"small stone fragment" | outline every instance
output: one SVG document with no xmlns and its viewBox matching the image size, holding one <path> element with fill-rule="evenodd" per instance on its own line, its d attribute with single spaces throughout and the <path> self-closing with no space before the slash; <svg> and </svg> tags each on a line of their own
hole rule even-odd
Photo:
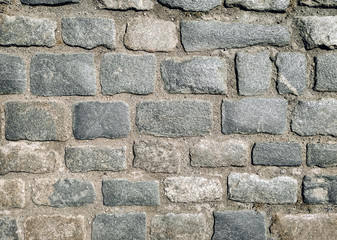
<svg viewBox="0 0 337 240">
<path fill-rule="evenodd" d="M 168 7 L 173 8 L 177 8 L 181 9 L 185 11 L 206 12 L 220 5 L 222 1 L 218 0 L 197 0 L 199 1 L 191 0 L 158 0 L 158 2 Z"/>
<path fill-rule="evenodd" d="M 317 176 L 315 177 L 305 176 L 303 180 L 303 201 L 308 204 L 337 204 L 337 187 L 336 189 L 337 183 L 337 175 L 327 175 L 323 176 Z"/>
<path fill-rule="evenodd" d="M 153 8 L 154 4 L 152 0 L 99 0 L 99 4 L 100 3 L 102 8 L 108 9 L 121 10 L 127 10 L 131 9 L 140 10 L 150 10 Z"/>
<path fill-rule="evenodd" d="M 225 0 L 226 5 L 229 6 L 238 6 L 248 10 L 265 11 L 281 12 L 285 12 L 288 6 L 289 6 L 290 0 L 276 0 L 278 1 L 272 0 L 266 0 L 262 1 L 256 0 Z"/>
<path fill-rule="evenodd" d="M 0 209 L 20 208 L 24 208 L 25 204 L 25 182 L 20 179 L 6 180 L 8 179 L 0 179 Z"/>
<path fill-rule="evenodd" d="M 0 54 L 0 94 L 13 94 L 24 93 L 24 92 L 26 88 L 26 77 L 25 64 L 22 58 L 20 57 L 13 56 L 4 54 Z"/>
<path fill-rule="evenodd" d="M 335 0 L 300 0 L 300 4 L 303 5 L 305 5 L 313 7 L 325 7 L 332 8 L 337 7 L 337 1 Z"/>
<path fill-rule="evenodd" d="M 319 143 L 315 143 L 317 144 L 308 144 L 307 147 L 307 165 L 311 167 L 312 166 L 317 166 L 325 168 L 326 167 L 337 167 L 337 144 Z"/>
<path fill-rule="evenodd" d="M 59 5 L 75 3 L 79 3 L 81 1 L 79 0 L 21 0 L 22 5 L 23 4 L 32 5 Z"/>
<path fill-rule="evenodd" d="M 0 239 L 5 240 L 19 240 L 17 224 L 16 219 L 15 219 L 8 217 L 1 217 L 0 220 Z"/>
<path fill-rule="evenodd" d="M 315 59 L 316 63 L 316 79 L 315 88 L 313 88 L 317 91 L 324 91 L 333 92 L 337 91 L 337 67 L 336 69 L 337 63 L 337 54 L 324 54 L 326 55 L 321 55 L 316 57 Z"/>
</svg>

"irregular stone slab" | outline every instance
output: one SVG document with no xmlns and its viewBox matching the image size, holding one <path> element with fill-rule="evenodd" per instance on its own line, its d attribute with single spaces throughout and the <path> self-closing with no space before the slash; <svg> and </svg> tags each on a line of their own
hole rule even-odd
<svg viewBox="0 0 337 240">
<path fill-rule="evenodd" d="M 34 55 L 31 61 L 30 77 L 31 93 L 35 95 L 44 96 L 59 96 L 82 95 L 84 96 L 96 94 L 96 85 L 94 61 L 94 54 L 49 54 L 39 53 Z"/>
<path fill-rule="evenodd" d="M 181 61 L 167 60 L 163 61 L 161 65 L 161 72 L 162 78 L 164 82 L 165 88 L 169 93 L 196 93 L 219 94 L 227 94 L 227 87 L 226 83 L 227 79 L 227 69 L 225 60 L 215 57 L 196 57 L 185 61 Z"/>
<path fill-rule="evenodd" d="M 25 231 L 25 239 L 48 240 L 70 239 L 77 240 L 81 240 L 86 239 L 86 225 L 85 223 L 86 221 L 84 217 L 79 215 L 79 216 L 53 215 L 49 216 L 40 216 L 28 217 L 24 223 Z"/>
<path fill-rule="evenodd" d="M 277 177 L 270 179 L 261 179 L 258 175 L 245 173 L 231 173 L 228 177 L 228 195 L 230 200 L 239 201 L 239 202 L 256 203 L 279 204 L 292 204 L 296 203 L 297 199 L 297 190 L 298 188 L 296 179 L 286 176 Z"/>
<path fill-rule="evenodd" d="M 119 138 L 127 136 L 130 131 L 130 127 L 129 108 L 128 104 L 121 102 L 108 102 L 104 103 L 95 101 L 97 102 L 81 102 L 74 105 L 73 116 L 73 131 L 75 139 L 84 139 L 107 138 Z"/>
<path fill-rule="evenodd" d="M 185 202 L 183 203 L 199 202 L 220 201 L 222 198 L 222 189 L 220 181 L 217 179 L 210 179 L 199 177 L 172 177 L 164 179 L 164 183 L 163 181 L 165 194 L 171 202 Z"/>
<path fill-rule="evenodd" d="M 290 40 L 290 35 L 288 30 L 286 27 L 279 25 L 264 25 L 240 23 L 228 23 L 217 21 L 181 21 L 181 38 L 183 46 L 186 51 L 200 51 L 218 49 L 237 48 L 260 45 L 284 46 L 289 44 Z"/>
<path fill-rule="evenodd" d="M 212 125 L 212 105 L 209 101 L 191 100 L 178 100 L 174 101 L 149 101 L 140 103 L 137 107 L 137 113 L 136 124 L 139 132 L 156 136 L 172 137 L 195 136 L 204 136 L 210 132 Z"/>
<path fill-rule="evenodd" d="M 43 141 L 64 141 L 68 139 L 66 116 L 65 105 L 60 102 L 54 102 L 50 101 L 46 102 L 21 102 L 14 101 L 10 102 L 7 102 L 5 106 L 6 124 L 6 128 L 5 135 L 7 140 L 20 140 Z"/>
<path fill-rule="evenodd" d="M 214 232 L 212 240 L 238 239 L 243 240 L 266 240 L 266 233 L 265 212 L 260 212 L 245 210 L 243 211 L 232 211 L 218 212 L 214 212 Z"/>
<path fill-rule="evenodd" d="M 92 225 L 92 240 L 105 240 L 109 239 L 120 240 L 131 240 L 135 239 L 140 240 L 146 240 L 146 217 L 145 213 L 114 213 L 112 214 L 100 214 L 96 215 Z"/>
<path fill-rule="evenodd" d="M 299 30 L 304 42 L 307 49 L 312 49 L 318 47 L 333 48 L 337 48 L 337 26 L 336 24 L 337 20 L 337 16 L 310 16 L 308 17 L 302 17 L 298 19 L 298 26 Z"/>
<path fill-rule="evenodd" d="M 0 209 L 21 208 L 25 207 L 25 182 L 20 179 L 9 180 L 5 179 L 0 179 Z"/>
<path fill-rule="evenodd" d="M 158 0 L 158 2 L 168 7 L 173 8 L 177 8 L 181 9 L 185 11 L 199 11 L 206 12 L 220 5 L 222 1 L 218 0 L 197 0 L 199 1 L 191 0 Z"/>
<path fill-rule="evenodd" d="M 104 55 L 101 62 L 100 73 L 100 78 L 102 89 L 102 93 L 106 95 L 112 95 L 120 93 L 129 93 L 143 95 L 149 94 L 153 93 L 155 88 L 156 74 L 156 56 L 148 54 L 144 55 L 111 54 L 109 53 Z"/>
<path fill-rule="evenodd" d="M 12 142 L 5 145 L 0 146 L 0 175 L 6 174 L 10 172 L 16 172 L 39 173 L 49 173 L 54 171 L 55 166 L 56 162 L 60 157 L 60 153 L 52 144 L 38 143 Z"/>
<path fill-rule="evenodd" d="M 5 46 L 44 46 L 51 47 L 56 44 L 55 35 L 55 31 L 57 26 L 56 22 L 47 19 L 41 18 L 34 18 L 22 16 L 11 16 L 0 14 L 1 23 L 0 28 L 0 45 Z"/>
<path fill-rule="evenodd" d="M 316 101 L 299 101 L 294 113 L 291 126 L 292 127 L 292 131 L 302 136 L 323 135 L 328 135 L 337 136 L 337 123 L 335 120 L 337 117 L 337 99 L 328 98 Z"/>
<path fill-rule="evenodd" d="M 108 9 L 121 10 L 135 9 L 136 10 L 149 10 L 153 9 L 154 4 L 152 0 L 100 0 L 99 3 L 100 3 L 102 8 Z"/>
<path fill-rule="evenodd" d="M 24 93 L 26 88 L 26 77 L 25 64 L 22 58 L 5 54 L 0 54 L 0 94 L 11 94 Z"/>
<path fill-rule="evenodd" d="M 158 51 L 162 51 L 166 52 L 175 50 L 176 46 L 178 42 L 178 34 L 176 25 L 173 22 L 148 18 L 136 18 L 128 23 L 126 33 L 124 37 L 124 43 L 127 48 L 134 50 L 142 50 L 152 52 Z"/>
<path fill-rule="evenodd" d="M 106 18 L 90 18 L 77 17 L 73 18 L 62 18 L 62 36 L 63 40 L 67 45 L 74 46 L 82 47 L 86 49 L 92 49 L 99 46 L 103 46 L 110 49 L 115 49 L 115 36 L 116 34 L 114 20 Z"/>
<path fill-rule="evenodd" d="M 265 11 L 281 12 L 285 12 L 288 6 L 289 6 L 290 0 L 277 0 L 279 1 L 271 0 L 266 0 L 262 1 L 256 0 L 226 0 L 225 2 L 227 6 L 238 6 L 248 10 Z"/>
<path fill-rule="evenodd" d="M 337 1 L 335 0 L 300 0 L 300 4 L 303 5 L 305 5 L 313 7 L 337 7 Z"/>
<path fill-rule="evenodd" d="M 113 179 L 111 180 L 104 180 L 102 185 L 103 201 L 104 205 L 109 206 L 155 206 L 159 205 L 160 201 L 159 196 L 159 181 L 145 181 L 131 182 L 127 180 L 121 179 Z"/>
<path fill-rule="evenodd" d="M 87 146 L 81 146 L 79 147 L 66 147 L 65 152 L 65 158 L 66 166 L 73 172 L 103 171 L 120 171 L 126 169 L 126 147 L 114 148 L 105 147 Z"/>
<path fill-rule="evenodd" d="M 337 193 L 336 189 L 337 181 L 337 175 L 327 175 L 323 176 L 317 176 L 315 177 L 305 176 L 303 180 L 303 201 L 308 204 L 337 204 Z"/>
<path fill-rule="evenodd" d="M 248 98 L 240 100 L 223 100 L 222 107 L 222 132 L 225 134 L 232 134 L 236 133 L 249 134 L 265 133 L 272 134 L 281 134 L 286 132 L 287 126 L 287 100 L 280 98 L 274 98 L 270 99 L 262 98 Z"/>
<path fill-rule="evenodd" d="M 19 240 L 17 224 L 16 220 L 12 218 L 8 217 L 3 217 L 1 218 L 0 219 L 0 239 L 9 240 Z"/>
<path fill-rule="evenodd" d="M 160 172 L 165 173 L 178 173 L 180 169 L 180 161 L 183 157 L 180 149 L 178 144 L 171 141 L 151 140 L 141 140 L 139 141 L 135 141 L 134 146 L 134 156 L 135 154 L 134 163 L 134 167 L 140 168 L 150 172 L 154 172 L 156 173 Z"/>
<path fill-rule="evenodd" d="M 316 63 L 316 75 L 315 80 L 316 80 L 314 89 L 317 91 L 337 91 L 337 67 L 336 69 L 337 63 L 337 54 L 324 54 L 326 55 L 321 55 L 316 57 L 315 59 Z"/>
<path fill-rule="evenodd" d="M 250 146 L 245 142 L 237 140 L 218 141 L 210 140 L 202 140 L 190 149 L 191 166 L 196 167 L 214 167 L 237 166 L 244 166 L 247 164 L 250 153 Z"/>
<path fill-rule="evenodd" d="M 94 203 L 96 196 L 94 187 L 92 183 L 88 181 L 66 178 L 62 178 L 60 179 L 41 179 L 35 180 L 32 190 L 32 199 L 35 204 L 40 205 L 50 206 L 59 208 L 66 207 L 73 207 L 82 206 L 90 203 Z"/>
<path fill-rule="evenodd" d="M 302 95 L 307 88 L 306 79 L 306 66 L 307 64 L 305 55 L 300 53 L 288 52 L 282 52 L 277 55 L 276 65 L 278 69 L 278 82 L 277 86 L 279 94 L 288 94 L 288 93 L 296 95 Z"/>
<path fill-rule="evenodd" d="M 238 86 L 239 94 L 247 96 L 257 95 L 261 95 L 265 93 L 268 89 L 271 83 L 272 65 L 269 54 L 267 52 L 253 53 L 249 53 L 241 52 L 236 55 L 236 66 L 238 82 Z"/>
<path fill-rule="evenodd" d="M 176 214 L 170 213 L 165 215 L 155 215 L 152 220 L 151 231 L 151 239 L 169 239 L 182 240 L 191 239 L 206 240 L 206 220 L 203 214 Z"/>
<path fill-rule="evenodd" d="M 79 0 L 21 0 L 22 5 L 23 4 L 32 5 L 61 5 L 74 3 L 78 3 L 81 1 Z"/>
<path fill-rule="evenodd" d="M 256 143 L 254 146 L 252 156 L 254 165 L 275 166 L 301 166 L 302 162 L 302 150 L 300 144 L 296 142 L 267 142 L 265 143 Z"/>
<path fill-rule="evenodd" d="M 307 165 L 311 167 L 311 166 L 328 167 L 336 167 L 337 165 L 337 144 L 319 143 L 315 143 L 317 144 L 308 144 L 307 147 Z"/>
</svg>

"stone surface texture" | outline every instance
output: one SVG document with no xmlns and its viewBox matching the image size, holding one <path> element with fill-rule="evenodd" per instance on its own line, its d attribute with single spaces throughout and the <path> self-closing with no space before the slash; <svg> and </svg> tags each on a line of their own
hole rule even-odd
<svg viewBox="0 0 337 240">
<path fill-rule="evenodd" d="M 337 176 L 335 175 L 323 175 L 321 176 L 314 176 L 316 177 L 309 176 L 305 176 L 303 180 L 303 201 L 308 204 L 337 204 L 337 191 L 336 193 Z"/>
<path fill-rule="evenodd" d="M 336 66 L 337 64 L 337 54 L 326 54 L 318 56 L 315 58 L 316 64 L 316 75 L 315 90 L 317 91 L 321 91 L 336 92 L 337 90 L 337 70 Z"/>
<path fill-rule="evenodd" d="M 8 180 L 6 179 L 0 179 L 0 209 L 2 209 L 23 208 L 25 205 L 25 183 L 23 180 L 19 179 Z"/>
<path fill-rule="evenodd" d="M 153 0 L 101 0 L 98 2 L 102 4 L 102 6 L 101 7 L 106 9 L 123 10 L 133 9 L 138 10 L 150 10 L 152 9 L 154 5 Z"/>
<path fill-rule="evenodd" d="M 25 64 L 22 58 L 21 57 L 4 54 L 0 54 L 0 94 L 16 94 L 23 93 L 26 89 L 26 75 Z"/>
<path fill-rule="evenodd" d="M 241 7 L 245 9 L 261 11 L 270 11 L 281 12 L 285 12 L 290 3 L 290 0 L 280 0 L 276 1 L 272 0 L 266 0 L 262 1 L 256 0 L 225 0 L 226 5 L 229 6 L 237 6 Z"/>
<path fill-rule="evenodd" d="M 21 0 L 22 5 L 23 4 L 32 5 L 59 5 L 75 3 L 79 3 L 81 1 L 79 0 Z"/>
<path fill-rule="evenodd" d="M 0 239 L 9 240 L 19 240 L 17 223 L 15 219 L 8 217 L 1 217 L 0 220 Z"/>
<path fill-rule="evenodd" d="M 325 168 L 328 167 L 336 167 L 337 165 L 337 144 L 321 143 L 311 143 L 307 145 L 307 165 L 311 167 L 312 166 L 316 166 Z"/>
<path fill-rule="evenodd" d="M 186 11 L 206 12 L 220 5 L 222 1 L 218 0 L 196 0 L 198 1 L 192 0 L 158 0 L 158 2 L 168 7 L 173 8 L 178 8 L 183 10 Z"/>
<path fill-rule="evenodd" d="M 318 7 L 337 7 L 337 1 L 335 0 L 300 0 L 300 4 L 309 6 Z"/>
</svg>

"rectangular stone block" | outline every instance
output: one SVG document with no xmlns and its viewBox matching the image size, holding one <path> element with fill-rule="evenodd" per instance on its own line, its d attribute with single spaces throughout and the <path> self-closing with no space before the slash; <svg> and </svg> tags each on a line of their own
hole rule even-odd
<svg viewBox="0 0 337 240">
<path fill-rule="evenodd" d="M 96 85 L 94 61 L 94 54 L 87 54 L 83 53 L 73 54 L 50 54 L 38 53 L 32 57 L 30 72 L 30 88 L 32 94 L 40 96 L 59 96 L 82 95 L 84 96 L 96 94 Z"/>
<path fill-rule="evenodd" d="M 276 0 L 278 1 L 272 0 L 257 1 L 247 0 L 225 0 L 226 7 L 227 6 L 236 6 L 240 7 L 244 9 L 260 11 L 284 12 L 285 12 L 288 6 L 289 6 L 290 0 Z"/>
<path fill-rule="evenodd" d="M 316 166 L 325 168 L 326 167 L 337 167 L 337 144 L 321 143 L 313 143 L 307 145 L 307 165 L 311 167 L 312 166 Z"/>
<path fill-rule="evenodd" d="M 23 180 L 19 179 L 0 179 L 0 209 L 20 208 L 24 208 L 25 204 L 25 183 Z"/>
<path fill-rule="evenodd" d="M 6 117 L 5 134 L 7 140 L 20 140 L 43 141 L 64 141 L 68 139 L 68 137 L 65 105 L 63 103 L 50 101 L 46 102 L 22 102 L 12 101 L 5 104 L 5 115 Z"/>
<path fill-rule="evenodd" d="M 121 179 L 114 179 L 112 180 L 104 180 L 102 185 L 103 201 L 104 205 L 109 206 L 156 206 L 160 204 L 159 193 L 159 181 L 145 181 L 131 182 L 127 180 Z"/>
<path fill-rule="evenodd" d="M 313 177 L 309 176 L 305 176 L 303 180 L 303 201 L 308 204 L 337 204 L 337 175 L 326 175 L 322 176 L 317 176 Z"/>
<path fill-rule="evenodd" d="M 209 11 L 214 8 L 218 6 L 222 3 L 221 0 L 200 0 L 196 1 L 192 0 L 181 0 L 177 1 L 173 0 L 158 0 L 159 3 L 170 8 L 176 8 L 181 9 L 185 11 L 205 12 Z"/>
<path fill-rule="evenodd" d="M 319 91 L 336 92 L 337 90 L 337 67 L 336 69 L 337 63 L 337 54 L 326 54 L 318 56 L 315 58 L 316 66 L 316 74 L 315 81 L 316 79 L 314 90 Z"/>
<path fill-rule="evenodd" d="M 26 88 L 26 77 L 25 64 L 22 58 L 20 57 L 4 54 L 0 54 L 0 94 L 15 94 L 24 93 Z"/>
<path fill-rule="evenodd" d="M 217 21 L 181 21 L 181 38 L 183 46 L 186 51 L 200 51 L 218 49 L 237 48 L 257 45 L 261 45 L 284 46 L 289 44 L 290 40 L 290 35 L 288 30 L 286 27 L 279 25 L 264 25 L 240 23 L 228 23 Z"/>
<path fill-rule="evenodd" d="M 98 2 L 100 3 L 102 8 L 108 9 L 121 10 L 126 10 L 130 9 L 139 10 L 150 10 L 153 8 L 154 4 L 152 0 L 112 0 L 114 1 L 108 0 L 102 0 Z"/>
<path fill-rule="evenodd" d="M 298 2 L 302 5 L 305 5 L 313 7 L 330 7 L 332 8 L 337 7 L 337 1 L 335 0 L 301 0 Z"/>
<path fill-rule="evenodd" d="M 61 5 L 74 3 L 78 3 L 81 1 L 79 0 L 21 0 L 22 5 L 23 4 L 32 5 Z"/>
<path fill-rule="evenodd" d="M 12 217 L 1 217 L 0 220 L 0 239 L 7 240 L 19 240 L 18 230 L 17 223 L 16 219 L 10 218 Z"/>
<path fill-rule="evenodd" d="M 0 46 L 42 46 L 51 47 L 56 44 L 55 35 L 55 31 L 57 26 L 56 22 L 43 18 L 34 18 L 23 16 L 11 16 L 0 14 L 1 23 L 0 28 Z"/>
<path fill-rule="evenodd" d="M 246 134 L 266 133 L 271 134 L 282 134 L 286 132 L 287 126 L 287 100 L 280 98 L 274 98 L 270 99 L 262 98 L 247 98 L 239 100 L 223 100 L 222 107 L 222 132 L 225 134 L 233 134 L 237 133 Z"/>
<path fill-rule="evenodd" d="M 210 179 L 199 177 L 170 177 L 165 179 L 163 183 L 164 187 L 165 194 L 171 202 L 180 203 L 178 202 L 188 203 L 203 202 L 216 201 L 220 201 L 222 198 L 222 189 L 220 181 L 217 179 Z"/>
<path fill-rule="evenodd" d="M 228 199 L 236 201 L 250 203 L 282 204 L 295 204 L 297 200 L 297 191 L 298 187 L 297 180 L 291 177 L 285 176 L 277 177 L 270 179 L 261 179 L 258 175 L 245 173 L 231 173 L 228 177 Z"/>
<path fill-rule="evenodd" d="M 79 147 L 66 147 L 65 152 L 65 162 L 67 167 L 73 172 L 103 171 L 120 171 L 126 169 L 126 147 L 114 148 L 107 147 L 85 146 L 81 146 Z"/>
<path fill-rule="evenodd" d="M 210 132 L 213 122 L 212 104 L 208 101 L 192 100 L 178 100 L 174 101 L 149 101 L 140 103 L 137 107 L 137 111 L 136 124 L 139 132 L 156 136 L 171 137 L 175 137 L 204 136 Z"/>
</svg>

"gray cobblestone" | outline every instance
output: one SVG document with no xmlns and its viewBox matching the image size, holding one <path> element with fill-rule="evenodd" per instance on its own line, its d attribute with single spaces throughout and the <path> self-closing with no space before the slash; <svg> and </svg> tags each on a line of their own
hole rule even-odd
<svg viewBox="0 0 337 240">
<path fill-rule="evenodd" d="M 337 165 L 337 144 L 322 143 L 318 143 L 314 144 L 315 143 L 311 143 L 307 145 L 307 165 L 309 166 L 330 167 L 336 167 Z"/>
<path fill-rule="evenodd" d="M 26 77 L 25 64 L 22 58 L 20 57 L 4 54 L 0 54 L 0 94 L 9 94 L 24 93 L 24 92 L 26 88 Z"/>
<path fill-rule="evenodd" d="M 337 204 L 337 193 L 336 189 L 337 181 L 337 175 L 325 175 L 323 176 L 317 176 L 313 177 L 309 176 L 305 176 L 303 180 L 303 201 L 308 204 Z"/>
<path fill-rule="evenodd" d="M 329 7 L 334 8 L 332 7 L 337 7 L 337 2 L 334 0 L 300 0 L 300 4 L 314 7 Z"/>
<path fill-rule="evenodd" d="M 15 219 L 8 217 L 4 217 L 0 218 L 0 239 L 9 240 L 19 240 L 17 223 Z"/>
<path fill-rule="evenodd" d="M 102 0 L 98 2 L 101 4 L 102 4 L 101 7 L 106 9 L 123 10 L 133 9 L 138 10 L 150 10 L 153 8 L 154 4 L 152 0 L 113 0 L 115 1 L 107 0 Z"/>
<path fill-rule="evenodd" d="M 185 11 L 201 11 L 205 12 L 210 10 L 220 5 L 221 4 L 221 0 L 201 0 L 197 1 L 191 0 L 158 0 L 160 3 L 171 8 L 177 8 L 181 9 Z"/>
<path fill-rule="evenodd" d="M 324 54 L 326 55 L 321 55 L 316 57 L 315 59 L 316 63 L 316 77 L 315 90 L 320 91 L 337 91 L 337 67 L 336 69 L 337 61 L 337 54 Z"/>
<path fill-rule="evenodd" d="M 0 208 L 1 210 L 6 209 L 4 210 L 15 208 L 24 208 L 26 202 L 25 199 L 26 195 L 25 194 L 25 182 L 21 179 L 0 179 Z"/>
<path fill-rule="evenodd" d="M 245 9 L 261 11 L 270 11 L 281 12 L 285 12 L 288 6 L 289 6 L 290 0 L 280 0 L 276 1 L 272 0 L 256 1 L 246 0 L 225 0 L 226 5 L 229 6 L 237 6 L 241 7 Z"/>
</svg>

